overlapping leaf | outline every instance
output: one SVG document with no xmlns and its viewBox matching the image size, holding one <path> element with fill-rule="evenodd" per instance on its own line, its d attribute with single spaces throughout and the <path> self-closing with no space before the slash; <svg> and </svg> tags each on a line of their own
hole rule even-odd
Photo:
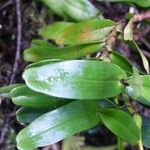
<svg viewBox="0 0 150 150">
<path fill-rule="evenodd" d="M 133 73 L 132 69 L 132 65 L 129 60 L 119 53 L 115 51 L 113 51 L 109 54 L 109 58 L 111 62 L 117 65 L 123 69 L 128 75 L 128 76 L 132 75 L 132 71 Z"/>
<path fill-rule="evenodd" d="M 48 59 L 74 59 L 79 58 L 98 51 L 106 44 L 104 43 L 92 43 L 94 44 L 89 44 L 79 45 L 71 46 L 60 48 L 56 47 L 44 46 L 35 46 L 25 50 L 24 53 L 24 57 L 25 61 L 30 62 L 34 62 L 43 60 Z"/>
<path fill-rule="evenodd" d="M 97 16 L 99 13 L 98 9 L 93 6 L 88 0 L 74 0 L 76 1 L 72 0 L 41 0 L 46 6 L 56 14 L 65 18 L 70 19 L 68 20 L 81 21 L 86 20 Z"/>
<path fill-rule="evenodd" d="M 42 115 L 46 113 L 52 109 L 47 109 L 43 108 L 45 109 L 37 108 L 39 109 L 35 108 L 28 108 L 22 107 L 24 108 L 20 108 L 16 113 L 17 121 L 21 123 L 26 123 L 26 124 L 30 123 Z"/>
<path fill-rule="evenodd" d="M 126 89 L 127 94 L 133 98 L 134 99 L 145 105 L 150 106 L 150 93 L 149 95 L 150 87 L 150 75 L 141 75 L 137 80 L 136 79 L 134 83 L 136 84 L 130 84 L 129 82 L 130 86 L 127 86 Z M 138 91 L 135 89 L 139 89 Z"/>
<path fill-rule="evenodd" d="M 57 37 L 56 41 L 58 44 L 69 45 L 73 45 L 87 43 L 93 43 L 99 41 L 104 41 L 106 40 L 108 35 L 113 28 L 114 28 L 115 24 L 114 22 L 106 19 L 92 19 L 94 20 L 89 20 L 74 24 L 67 28 Z"/>
<path fill-rule="evenodd" d="M 135 144 L 139 142 L 140 138 L 140 130 L 137 126 L 135 122 L 131 116 L 127 113 L 118 109 L 112 108 L 106 108 L 101 110 L 100 116 L 103 122 L 109 130 L 113 132 L 116 135 L 126 142 L 131 144 Z"/>
<path fill-rule="evenodd" d="M 99 61 L 91 60 L 73 60 L 71 61 L 56 62 L 54 63 L 48 63 L 37 67 L 35 66 L 27 68 L 23 74 L 23 77 L 29 87 L 35 91 L 49 95 L 63 98 L 76 99 L 99 99 L 113 97 L 119 94 L 124 90 L 124 86 L 121 82 L 122 79 L 126 79 L 126 75 L 124 71 L 119 67 L 116 65 L 109 63 Z"/>
<path fill-rule="evenodd" d="M 12 90 L 10 94 L 12 98 L 13 103 L 17 105 L 25 107 L 42 108 L 46 108 L 53 109 L 61 106 L 69 102 L 68 100 L 61 99 L 54 97 L 53 97 L 43 94 L 36 92 L 30 89 L 26 86 L 23 86 L 16 88 L 13 90 Z"/>
<path fill-rule="evenodd" d="M 43 115 L 34 121 L 27 127 L 20 132 L 17 137 L 17 145 L 19 149 L 26 150 L 31 150 L 35 148 L 55 143 L 65 138 L 72 136 L 72 135 L 88 129 L 93 127 L 99 123 L 100 121 L 99 117 L 97 113 L 99 108 L 98 107 L 98 102 L 96 101 L 75 101 L 53 111 L 47 113 Z"/>
</svg>

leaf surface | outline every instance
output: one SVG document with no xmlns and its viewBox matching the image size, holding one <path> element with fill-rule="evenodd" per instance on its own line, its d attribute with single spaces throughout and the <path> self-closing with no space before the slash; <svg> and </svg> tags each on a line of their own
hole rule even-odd
<svg viewBox="0 0 150 150">
<path fill-rule="evenodd" d="M 31 123 L 31 124 L 21 131 L 19 133 L 17 137 L 17 145 L 19 149 L 26 150 L 31 150 L 35 148 L 44 146 L 55 143 L 82 131 L 86 130 L 93 127 L 99 123 L 100 119 L 97 113 L 99 109 L 97 101 L 75 101 L 73 102 L 68 104 L 64 106 L 53 111 L 47 113 L 43 115 Z"/>
<path fill-rule="evenodd" d="M 63 98 L 76 99 L 99 99 L 113 97 L 119 94 L 124 90 L 124 86 L 121 82 L 122 79 L 126 79 L 126 75 L 124 71 L 119 67 L 117 65 L 100 61 L 90 60 L 73 60 L 69 61 L 65 61 L 61 62 L 49 63 L 36 67 L 31 67 L 27 68 L 23 74 L 23 77 L 29 87 L 35 91 L 49 95 Z"/>
<path fill-rule="evenodd" d="M 140 130 L 137 126 L 133 118 L 127 113 L 121 110 L 112 108 L 104 108 L 106 109 L 102 109 L 100 115 L 102 120 L 106 127 L 116 135 L 126 142 L 132 144 L 137 144 L 139 142 L 140 138 Z"/>
</svg>

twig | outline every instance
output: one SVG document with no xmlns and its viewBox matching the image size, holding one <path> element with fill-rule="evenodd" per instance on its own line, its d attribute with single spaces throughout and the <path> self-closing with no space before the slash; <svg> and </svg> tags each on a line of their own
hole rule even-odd
<svg viewBox="0 0 150 150">
<path fill-rule="evenodd" d="M 146 11 L 146 12 L 139 14 L 135 15 L 134 18 L 134 22 L 139 22 L 146 19 L 150 19 L 150 11 Z"/>
<path fill-rule="evenodd" d="M 4 9 L 13 4 L 13 0 L 9 0 L 9 1 L 5 3 L 5 4 L 0 7 L 0 11 L 4 10 Z"/>
<path fill-rule="evenodd" d="M 16 49 L 16 53 L 13 67 L 12 74 L 10 81 L 10 84 L 13 83 L 14 79 L 15 78 L 18 67 L 18 62 L 20 58 L 21 43 L 22 37 L 22 28 L 21 19 L 20 4 L 20 0 L 15 0 L 16 10 L 17 25 L 17 41 L 16 46 L 17 44 Z"/>
</svg>

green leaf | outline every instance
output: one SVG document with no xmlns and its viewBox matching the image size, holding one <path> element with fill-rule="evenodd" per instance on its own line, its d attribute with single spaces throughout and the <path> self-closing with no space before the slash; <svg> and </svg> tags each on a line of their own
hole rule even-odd
<svg viewBox="0 0 150 150">
<path fill-rule="evenodd" d="M 105 19 L 92 19 L 94 20 L 89 20 L 74 24 L 67 28 L 62 32 L 59 35 L 56 40 L 56 43 L 64 45 L 75 45 L 79 44 L 92 43 L 101 41 L 102 42 L 106 40 L 111 30 L 114 29 L 115 23 L 112 21 Z"/>
<path fill-rule="evenodd" d="M 135 144 L 139 142 L 140 138 L 140 130 L 137 126 L 135 122 L 131 116 L 127 113 L 121 110 L 112 108 L 106 108 L 101 110 L 100 116 L 103 122 L 107 128 L 120 138 L 126 142 L 131 144 Z"/>
<path fill-rule="evenodd" d="M 53 45 L 44 40 L 32 40 L 31 46 L 44 46 L 57 47 Z"/>
<path fill-rule="evenodd" d="M 89 44 L 79 45 L 71 46 L 60 48 L 56 47 L 44 46 L 31 47 L 31 48 L 25 50 L 24 53 L 24 60 L 28 62 L 34 62 L 43 60 L 48 59 L 74 59 L 82 57 L 87 55 L 101 50 L 101 48 L 106 44 L 104 43 L 95 43 L 93 44 Z"/>
<path fill-rule="evenodd" d="M 137 53 L 138 51 L 141 57 L 144 68 L 149 75 L 150 69 L 149 71 L 150 66 L 149 68 L 149 63 L 147 59 L 136 43 L 134 40 L 133 41 L 129 41 L 127 42 L 133 50 L 137 51 Z"/>
<path fill-rule="evenodd" d="M 34 121 L 28 126 L 19 133 L 17 137 L 17 143 L 18 149 L 27 150 L 31 150 L 35 148 L 44 146 L 55 143 L 62 140 L 75 134 L 93 127 L 97 125 L 100 121 L 99 117 L 97 113 L 99 109 L 98 105 L 98 101 L 79 101 L 79 100 L 68 104 L 64 106 L 53 111 L 47 113 L 43 115 Z"/>
<path fill-rule="evenodd" d="M 25 107 L 42 108 L 46 108 L 53 109 L 61 106 L 69 102 L 68 100 L 58 98 L 49 96 L 47 95 L 36 92 L 30 89 L 26 86 L 23 86 L 16 88 L 13 90 L 12 90 L 10 94 L 12 98 L 13 103 L 17 105 Z"/>
<path fill-rule="evenodd" d="M 75 23 L 69 22 L 55 22 L 51 24 L 42 28 L 40 32 L 40 36 L 41 34 L 44 38 L 53 39 L 51 40 L 56 40 L 57 38 L 65 29 L 74 24 Z"/>
<path fill-rule="evenodd" d="M 0 88 L 0 96 L 9 97 L 10 97 L 10 93 L 14 88 L 24 85 L 22 84 L 18 84 L 20 83 L 16 84 L 12 84 L 7 86 L 1 87 Z"/>
<path fill-rule="evenodd" d="M 143 124 L 142 125 L 142 141 L 144 146 L 148 148 L 150 148 L 150 118 L 148 117 L 144 117 L 143 115 L 142 120 Z"/>
<path fill-rule="evenodd" d="M 35 91 L 49 95 L 63 98 L 76 99 L 97 99 L 108 98 L 113 97 L 119 94 L 124 90 L 124 86 L 121 81 L 122 79 L 126 79 L 126 75 L 124 71 L 119 67 L 117 65 L 100 61 L 92 60 L 72 60 L 70 61 L 57 62 L 53 63 L 48 63 L 37 67 L 33 67 L 27 68 L 23 74 L 23 77 L 29 87 Z"/>
<path fill-rule="evenodd" d="M 125 28 L 124 27 L 124 32 L 123 37 L 124 35 L 124 40 L 127 41 L 127 40 L 132 41 L 133 39 L 133 27 L 134 17 L 132 17 L 129 21 Z"/>
<path fill-rule="evenodd" d="M 143 104 L 148 105 L 146 106 L 150 106 L 150 93 L 149 95 L 150 87 L 150 75 L 141 75 L 139 80 L 138 78 L 136 82 L 135 83 L 135 87 L 136 85 L 138 89 L 139 87 L 140 91 L 139 92 L 135 91 L 137 90 L 135 89 L 133 83 L 131 86 L 127 86 L 126 89 L 126 93 L 132 98 Z M 135 96 L 136 94 L 136 98 Z"/>
<path fill-rule="evenodd" d="M 145 7 L 150 7 L 150 0 L 96 0 L 99 1 L 112 2 L 125 2 L 134 3 L 138 5 L 138 6 Z"/>
<path fill-rule="evenodd" d="M 77 21 L 81 21 L 96 17 L 99 13 L 98 9 L 93 6 L 88 0 L 75 0 L 77 1 L 71 0 L 41 0 L 46 6 L 56 14 L 63 17 L 68 19 L 71 20 Z"/>
<path fill-rule="evenodd" d="M 113 63 L 117 65 L 121 68 L 126 72 L 128 76 L 132 75 L 133 71 L 132 70 L 132 65 L 130 61 L 122 55 L 119 53 L 115 51 L 111 51 L 110 55 L 109 53 L 109 58 L 112 64 Z"/>
<path fill-rule="evenodd" d="M 33 121 L 37 118 L 46 113 L 51 110 L 49 109 L 44 109 L 46 108 L 42 109 L 32 108 L 28 108 L 22 107 L 24 108 L 19 108 L 21 109 L 17 110 L 16 114 L 17 120 L 18 122 L 27 124 L 32 122 Z"/>
</svg>

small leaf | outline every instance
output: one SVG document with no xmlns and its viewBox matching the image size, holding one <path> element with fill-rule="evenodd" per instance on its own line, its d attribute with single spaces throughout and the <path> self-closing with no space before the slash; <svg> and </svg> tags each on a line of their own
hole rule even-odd
<svg viewBox="0 0 150 150">
<path fill-rule="evenodd" d="M 36 47 L 40 46 L 44 46 L 55 47 L 57 47 L 53 45 L 44 40 L 32 40 L 31 46 L 33 47 L 34 46 L 38 46 Z"/>
<path fill-rule="evenodd" d="M 30 89 L 26 86 L 23 86 L 16 88 L 13 90 L 12 90 L 10 94 L 12 98 L 13 103 L 17 105 L 25 107 L 42 108 L 46 108 L 53 109 L 61 106 L 69 102 L 68 100 L 56 98 L 57 97 L 52 97 L 47 95 L 36 92 Z"/>
<path fill-rule="evenodd" d="M 144 117 L 143 115 L 142 120 L 143 124 L 142 125 L 142 141 L 144 146 L 148 148 L 150 148 L 150 118 L 148 117 Z"/>
<path fill-rule="evenodd" d="M 142 75 L 141 74 L 140 79 L 135 82 L 137 87 L 138 85 L 139 87 L 137 88 L 140 88 L 140 92 L 139 92 L 137 97 L 133 96 L 136 95 L 137 92 L 136 91 L 133 87 L 133 85 L 131 86 L 127 86 L 126 89 L 126 93 L 132 98 L 143 104 L 148 105 L 146 106 L 150 106 L 150 93 L 149 95 L 150 87 L 150 75 Z M 142 82 L 139 82 L 140 81 Z"/>
<path fill-rule="evenodd" d="M 114 28 L 115 24 L 114 22 L 106 19 L 92 19 L 94 20 L 89 20 L 74 24 L 67 28 L 62 32 L 59 35 L 56 40 L 56 43 L 64 45 L 73 45 L 89 43 L 100 42 L 98 41 L 102 42 L 106 40 L 108 35 L 113 28 Z"/>
<path fill-rule="evenodd" d="M 21 108 L 18 110 L 17 110 L 16 114 L 17 120 L 18 122 L 27 124 L 30 123 L 42 115 L 48 112 L 49 111 L 51 110 L 49 109 L 43 109 L 31 108 L 27 108 L 23 107 Z"/>
<path fill-rule="evenodd" d="M 20 83 L 16 84 L 12 84 L 7 86 L 1 87 L 0 88 L 0 96 L 9 97 L 10 97 L 10 93 L 14 88 L 24 85 L 22 84 L 18 84 Z"/>
<path fill-rule="evenodd" d="M 129 41 L 133 40 L 133 24 L 134 18 L 131 18 L 128 23 L 124 29 L 124 33 L 123 37 L 124 35 L 124 39 L 125 41 L 129 40 Z"/>
<path fill-rule="evenodd" d="M 24 57 L 25 61 L 30 62 L 34 62 L 43 60 L 48 59 L 74 59 L 82 57 L 95 52 L 100 51 L 100 49 L 106 44 L 104 43 L 96 43 L 92 44 L 88 44 L 80 45 L 71 46 L 60 48 L 56 47 L 44 46 L 31 47 L 31 48 L 25 50 L 24 53 Z"/>
<path fill-rule="evenodd" d="M 138 52 L 139 52 L 140 55 L 143 63 L 143 65 L 147 73 L 149 74 L 150 72 L 149 67 L 150 69 L 149 64 L 149 63 L 147 59 L 136 43 L 134 40 L 132 41 L 128 41 L 128 43 L 131 47 L 132 49 Z"/>
<path fill-rule="evenodd" d="M 112 64 L 113 63 L 117 65 L 121 68 L 126 72 L 128 76 L 131 76 L 133 72 L 132 69 L 132 65 L 130 61 L 122 55 L 116 51 L 111 51 L 110 55 L 109 53 L 109 58 Z"/>
<path fill-rule="evenodd" d="M 98 101 L 79 101 L 79 100 L 68 104 L 64 106 L 53 111 L 47 113 L 43 115 L 31 123 L 31 124 L 21 131 L 19 133 L 17 137 L 17 143 L 18 149 L 27 150 L 31 150 L 35 148 L 44 146 L 55 143 L 62 140 L 75 134 L 93 127 L 97 125 L 100 121 L 99 117 L 97 113 L 99 108 L 98 105 Z"/>
<path fill-rule="evenodd" d="M 137 126 L 135 122 L 131 116 L 127 113 L 121 110 L 112 108 L 106 108 L 101 110 L 100 116 L 103 122 L 109 130 L 113 132 L 116 135 L 126 142 L 132 144 L 137 144 L 140 139 L 140 130 Z"/>
<path fill-rule="evenodd" d="M 69 61 L 65 61 L 61 62 L 49 63 L 36 67 L 31 67 L 26 69 L 23 75 L 23 77 L 29 87 L 35 91 L 49 95 L 63 98 L 76 99 L 97 99 L 108 98 L 113 97 L 119 94 L 124 90 L 124 86 L 121 82 L 122 79 L 126 79 L 126 75 L 124 71 L 119 67 L 116 65 L 109 63 L 99 61 L 91 60 L 73 60 Z"/>
<path fill-rule="evenodd" d="M 44 38 L 53 39 L 51 40 L 56 40 L 57 38 L 65 29 L 74 24 L 75 23 L 69 22 L 55 22 L 51 24 L 42 28 L 40 32 L 40 36 L 41 34 Z"/>
</svg>

